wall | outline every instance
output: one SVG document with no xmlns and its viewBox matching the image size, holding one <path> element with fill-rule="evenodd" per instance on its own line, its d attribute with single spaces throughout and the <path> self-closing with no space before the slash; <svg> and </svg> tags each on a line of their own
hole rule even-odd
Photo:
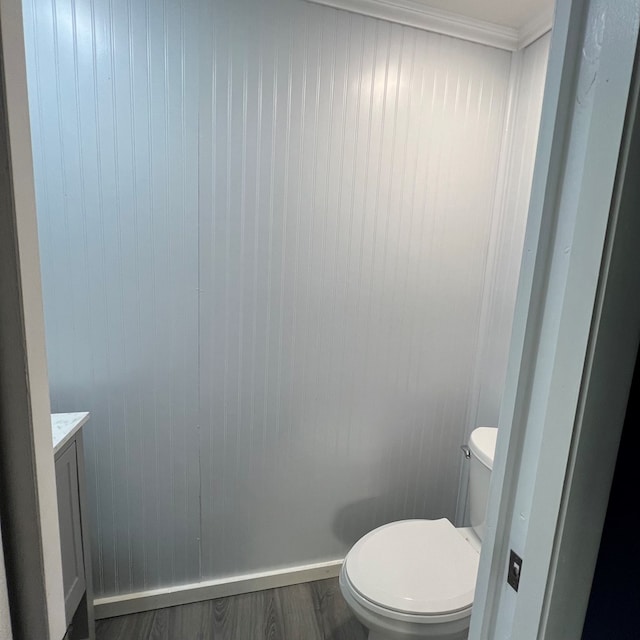
<svg viewBox="0 0 640 640">
<path fill-rule="evenodd" d="M 202 432 L 202 569 L 205 576 L 340 557 L 361 534 L 386 521 L 418 515 L 454 517 L 459 453 L 464 431 L 482 288 L 506 98 L 509 56 L 503 52 L 337 11 L 294 3 L 289 11 L 263 13 L 254 24 L 241 9 L 215 9 L 204 42 L 214 42 L 212 91 L 203 79 L 200 212 L 201 423 L 211 426 Z"/>
<path fill-rule="evenodd" d="M 474 384 L 491 240 L 500 212 L 495 205 L 512 59 L 507 52 L 294 0 L 223 2 L 166 0 L 161 6 L 125 0 L 32 0 L 24 5 L 53 410 L 90 410 L 87 445 L 97 593 L 108 595 L 337 558 L 366 530 L 394 518 L 455 516 L 461 444 L 475 407 Z M 499 267 L 514 272 L 520 258 L 515 249 Z"/>
<path fill-rule="evenodd" d="M 29 86 L 52 406 L 55 412 L 82 406 L 92 413 L 86 436 L 88 496 L 94 528 L 92 544 L 97 594 L 129 591 L 144 587 L 188 582 L 199 577 L 198 318 L 197 41 L 198 5 L 128 3 L 36 0 L 24 4 Z"/>
<path fill-rule="evenodd" d="M 470 395 L 466 440 L 475 427 L 484 425 L 497 426 L 505 379 L 521 257 L 532 181 L 551 33 L 547 33 L 523 49 L 512 54 L 509 88 L 509 102 L 502 145 L 487 260 L 485 270 L 482 306 L 478 328 L 479 336 L 473 380 Z M 456 519 L 457 524 L 468 524 L 468 465 L 461 466 Z"/>
<path fill-rule="evenodd" d="M 477 406 L 469 426 L 480 425 L 496 425 L 499 412 L 506 371 L 521 256 L 532 181 L 550 41 L 550 32 L 523 49 L 513 54 L 511 82 L 512 94 L 501 161 L 500 181 L 495 202 L 496 210 L 487 266 L 476 384 L 477 394 Z"/>
</svg>

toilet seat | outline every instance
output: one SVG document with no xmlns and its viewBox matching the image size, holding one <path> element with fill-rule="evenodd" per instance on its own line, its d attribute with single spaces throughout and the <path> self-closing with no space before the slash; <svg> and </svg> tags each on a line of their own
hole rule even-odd
<svg viewBox="0 0 640 640">
<path fill-rule="evenodd" d="M 366 626 L 371 626 L 358 615 L 358 610 L 365 612 L 379 621 L 384 620 L 385 624 L 394 626 L 398 624 L 412 627 L 418 629 L 425 627 L 442 627 L 446 625 L 463 625 L 466 629 L 472 612 L 472 607 L 449 614 L 431 615 L 404 613 L 378 605 L 360 594 L 350 581 L 343 564 L 339 580 L 343 595 L 351 608 Z"/>
<path fill-rule="evenodd" d="M 479 560 L 479 553 L 447 519 L 434 520 L 406 520 L 382 526 L 363 537 L 346 556 L 343 573 L 354 594 L 361 603 L 401 618 L 419 618 L 425 622 L 469 616 L 472 607 Z"/>
</svg>

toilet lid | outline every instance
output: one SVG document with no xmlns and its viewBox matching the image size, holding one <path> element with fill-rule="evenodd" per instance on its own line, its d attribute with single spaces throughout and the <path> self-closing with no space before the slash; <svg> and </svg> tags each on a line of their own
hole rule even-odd
<svg viewBox="0 0 640 640">
<path fill-rule="evenodd" d="M 363 597 L 383 607 L 401 612 L 427 615 L 446 614 L 472 607 L 479 560 L 479 554 L 462 536 L 447 519 L 434 520 L 409 520 L 391 523 L 378 528 L 363 537 L 349 552 L 345 561 L 345 569 L 350 583 Z"/>
</svg>

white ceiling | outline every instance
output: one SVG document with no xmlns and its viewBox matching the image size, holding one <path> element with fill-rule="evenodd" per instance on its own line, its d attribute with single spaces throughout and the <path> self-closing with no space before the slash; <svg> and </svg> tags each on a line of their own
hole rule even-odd
<svg viewBox="0 0 640 640">
<path fill-rule="evenodd" d="M 455 13 L 471 18 L 482 20 L 516 29 L 520 29 L 542 15 L 549 15 L 555 5 L 554 0 L 415 0 L 422 4 L 440 10 Z"/>
</svg>

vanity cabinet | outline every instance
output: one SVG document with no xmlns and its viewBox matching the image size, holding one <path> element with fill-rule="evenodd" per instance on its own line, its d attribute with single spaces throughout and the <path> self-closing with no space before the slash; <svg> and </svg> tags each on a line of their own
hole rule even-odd
<svg viewBox="0 0 640 640">
<path fill-rule="evenodd" d="M 72 441 L 60 455 L 56 462 L 56 476 L 60 531 L 65 605 L 65 611 L 67 622 L 71 620 L 82 599 L 86 589 L 82 529 L 80 515 L 80 504 L 78 480 L 77 449 L 76 441 Z"/>
<path fill-rule="evenodd" d="M 51 417 L 54 436 L 54 446 L 56 485 L 57 491 L 66 621 L 68 628 L 64 640 L 91 640 L 95 638 L 89 538 L 87 523 L 87 516 L 82 428 L 89 414 L 55 414 Z M 59 424 L 68 429 L 62 438 L 56 443 L 56 416 Z M 68 416 L 85 416 L 73 420 Z"/>
</svg>

